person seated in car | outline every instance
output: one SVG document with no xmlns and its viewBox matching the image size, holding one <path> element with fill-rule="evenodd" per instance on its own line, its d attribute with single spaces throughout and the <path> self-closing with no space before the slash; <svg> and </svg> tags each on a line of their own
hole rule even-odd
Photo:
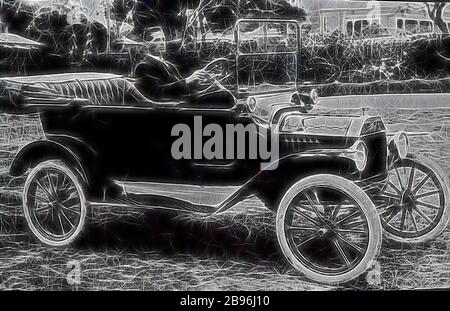
<svg viewBox="0 0 450 311">
<path fill-rule="evenodd" d="M 154 100 L 170 100 L 170 99 L 183 97 L 190 94 L 193 89 L 199 84 L 208 82 L 208 74 L 202 69 L 196 71 L 189 76 L 185 78 L 181 75 L 175 65 L 164 59 L 151 54 L 147 54 L 143 61 L 138 64 L 135 70 L 136 84 L 137 88 L 148 98 Z"/>
<path fill-rule="evenodd" d="M 214 82 L 212 75 L 207 70 L 201 69 L 196 70 L 186 78 L 181 74 L 176 65 L 164 58 L 165 50 L 149 47 L 150 51 L 136 67 L 134 73 L 136 80 L 135 85 L 142 94 L 148 98 L 155 101 L 181 101 L 199 104 L 215 106 L 232 106 L 234 103 L 234 97 L 229 91 Z"/>
</svg>

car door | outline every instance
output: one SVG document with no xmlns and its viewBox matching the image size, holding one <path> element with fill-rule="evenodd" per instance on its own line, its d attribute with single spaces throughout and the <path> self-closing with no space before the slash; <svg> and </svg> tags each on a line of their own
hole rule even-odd
<svg viewBox="0 0 450 311">
<path fill-rule="evenodd" d="M 101 167 L 101 171 L 112 179 L 203 184 L 204 183 L 226 183 L 239 184 L 244 182 L 255 169 L 255 163 L 246 159 L 226 158 L 210 158 L 203 153 L 205 143 L 210 137 L 204 135 L 205 128 L 210 124 L 214 124 L 225 132 L 226 127 L 238 124 L 246 125 L 252 122 L 251 118 L 240 115 L 235 109 L 205 109 L 194 107 L 163 107 L 87 106 L 82 108 L 70 118 L 64 118 L 65 122 L 60 127 L 75 137 L 83 141 L 94 149 L 97 161 L 96 166 Z M 190 130 L 190 156 L 181 158 L 173 153 L 173 145 L 181 137 L 174 132 L 177 126 L 182 125 Z M 224 149 L 230 138 L 222 135 L 219 142 Z M 52 116 L 52 122 L 56 121 L 58 117 Z"/>
<path fill-rule="evenodd" d="M 240 114 L 238 110 L 232 109 L 187 107 L 180 109 L 174 109 L 165 113 L 165 120 L 171 120 L 165 126 L 155 126 L 154 130 L 165 128 L 160 133 L 168 143 L 164 148 L 163 154 L 167 155 L 167 161 L 170 165 L 171 176 L 169 178 L 178 182 L 187 182 L 197 184 L 241 184 L 246 181 L 251 174 L 255 172 L 256 162 L 245 158 L 237 158 L 237 136 L 231 137 L 227 133 L 227 129 L 233 128 L 237 125 L 244 127 L 252 123 L 252 119 L 247 116 Z M 181 128 L 185 128 L 190 135 L 190 152 L 179 153 L 181 144 L 180 140 L 186 141 L 182 137 L 185 133 Z M 232 157 L 226 153 L 232 143 L 235 153 Z"/>
</svg>

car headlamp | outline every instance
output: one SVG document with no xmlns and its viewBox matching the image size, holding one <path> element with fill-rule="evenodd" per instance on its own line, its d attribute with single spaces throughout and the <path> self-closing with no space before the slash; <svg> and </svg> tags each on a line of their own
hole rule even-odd
<svg viewBox="0 0 450 311">
<path fill-rule="evenodd" d="M 368 152 L 366 145 L 363 141 L 357 141 L 356 143 L 352 145 L 344 155 L 346 157 L 350 159 L 355 163 L 356 167 L 360 172 L 364 170 L 367 164 Z"/>
<path fill-rule="evenodd" d="M 404 132 L 399 132 L 394 135 L 391 139 L 389 143 L 389 150 L 391 153 L 396 152 L 398 156 L 401 160 L 406 158 L 408 153 L 409 153 L 409 140 L 407 136 Z"/>
<path fill-rule="evenodd" d="M 256 106 L 257 102 L 255 97 L 249 97 L 247 100 L 247 105 L 250 111 L 253 112 L 255 111 Z"/>
<path fill-rule="evenodd" d="M 310 92 L 309 96 L 313 105 L 316 105 L 318 101 L 318 93 L 316 89 L 312 89 Z"/>
</svg>

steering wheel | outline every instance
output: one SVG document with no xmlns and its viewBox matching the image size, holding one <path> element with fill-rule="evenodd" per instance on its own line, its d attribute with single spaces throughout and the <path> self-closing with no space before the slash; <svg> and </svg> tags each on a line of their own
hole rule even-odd
<svg viewBox="0 0 450 311">
<path fill-rule="evenodd" d="M 204 65 L 203 70 L 209 74 L 214 82 L 220 82 L 226 78 L 228 77 L 229 65 L 229 60 L 225 58 L 219 58 L 212 61 L 205 66 Z"/>
<path fill-rule="evenodd" d="M 226 79 L 230 76 L 229 71 L 229 60 L 225 58 L 217 58 L 209 63 L 205 66 L 203 67 L 203 71 L 207 72 L 210 78 L 212 83 L 208 85 L 210 86 L 214 86 L 215 85 L 222 89 L 226 88 L 222 85 L 222 81 Z M 209 89 L 211 87 L 207 87 L 205 90 Z"/>
<path fill-rule="evenodd" d="M 226 58 L 217 58 L 209 63 L 205 66 L 202 68 L 206 71 L 210 71 L 218 67 L 223 67 L 228 66 L 229 62 L 230 61 Z"/>
<path fill-rule="evenodd" d="M 206 72 L 209 76 L 211 82 L 201 85 L 204 87 L 199 90 L 199 95 L 201 96 L 207 94 L 211 94 L 219 92 L 225 92 L 230 94 L 234 97 L 230 90 L 221 83 L 230 76 L 230 71 L 229 69 L 230 65 L 230 61 L 226 58 L 218 58 L 205 65 L 202 70 Z"/>
</svg>

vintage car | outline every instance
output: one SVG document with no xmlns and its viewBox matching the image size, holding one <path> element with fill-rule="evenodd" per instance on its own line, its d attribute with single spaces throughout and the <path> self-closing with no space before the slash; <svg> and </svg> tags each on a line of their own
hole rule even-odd
<svg viewBox="0 0 450 311">
<path fill-rule="evenodd" d="M 75 73 L 5 78 L 0 80 L 2 110 L 18 113 L 38 112 L 46 138 L 34 141 L 19 150 L 10 168 L 11 176 L 27 175 L 23 190 L 23 211 L 32 235 L 41 242 L 50 246 L 65 246 L 77 239 L 82 232 L 88 209 L 104 206 L 167 210 L 216 216 L 230 210 L 235 204 L 252 195 L 260 197 L 275 214 L 276 233 L 281 251 L 292 266 L 310 279 L 325 283 L 340 283 L 352 280 L 365 273 L 379 253 L 383 234 L 396 241 L 412 243 L 425 241 L 438 235 L 448 223 L 448 180 L 439 168 L 429 160 L 409 153 L 408 137 L 403 133 L 388 134 L 381 117 L 315 114 L 313 109 L 318 100 L 315 90 L 306 95 L 299 92 L 295 75 L 291 83 L 248 85 L 244 87 L 241 80 L 231 89 L 235 99 L 229 106 L 181 101 L 169 102 L 155 102 L 144 97 L 130 79 L 119 75 L 100 73 Z M 229 62 L 236 62 L 235 71 L 244 70 L 243 59 L 253 58 L 252 64 L 262 57 L 290 56 L 295 73 L 297 66 L 299 24 L 295 21 L 265 20 L 240 20 L 235 28 L 236 54 L 233 60 L 221 59 L 207 66 L 206 70 L 213 71 Z M 280 152 L 273 157 L 255 156 L 213 157 L 201 154 L 215 130 L 234 128 L 234 134 L 256 125 L 258 142 L 265 141 Z M 278 27 L 283 40 L 272 38 L 278 53 L 266 42 L 266 50 L 256 41 L 239 32 L 241 23 L 257 23 L 259 27 Z M 180 151 L 187 156 L 174 155 L 174 145 L 182 129 L 192 130 L 193 135 L 187 139 L 194 145 Z M 232 138 L 218 136 L 217 143 L 232 149 L 240 147 Z M 244 137 L 248 152 L 252 143 L 250 129 Z M 288 50 L 279 48 L 280 41 Z"/>
</svg>

